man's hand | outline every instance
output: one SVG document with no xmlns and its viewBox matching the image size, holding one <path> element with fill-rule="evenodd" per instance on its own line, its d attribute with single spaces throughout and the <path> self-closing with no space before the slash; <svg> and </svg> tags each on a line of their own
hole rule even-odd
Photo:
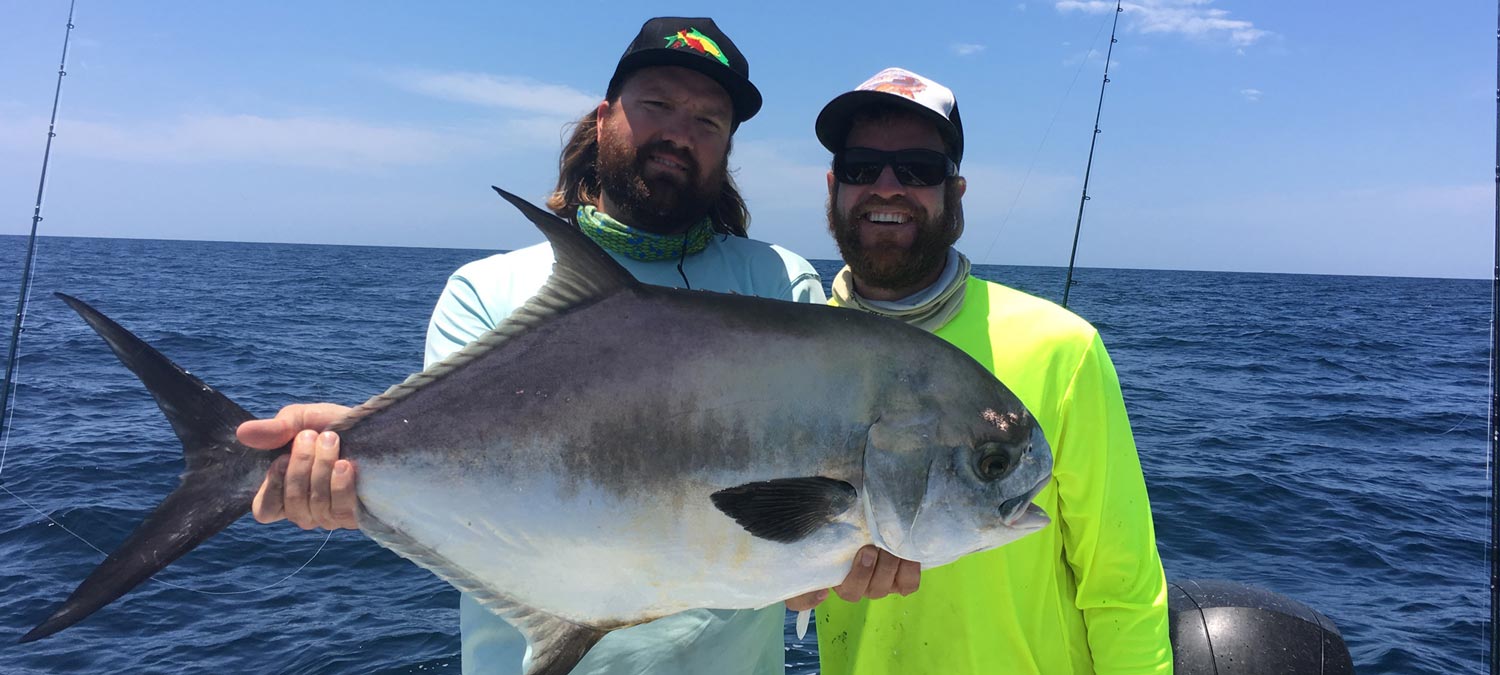
<svg viewBox="0 0 1500 675">
<path fill-rule="evenodd" d="M 852 568 L 843 582 L 832 590 L 847 602 L 856 602 L 864 598 L 879 599 L 896 592 L 905 597 L 919 589 L 921 564 L 906 560 L 867 544 L 856 554 Z M 801 611 L 814 608 L 827 598 L 829 590 L 818 590 L 786 600 L 786 607 L 793 611 Z"/>
<path fill-rule="evenodd" d="M 287 519 L 303 529 L 358 529 L 354 464 L 348 460 L 339 459 L 339 439 L 337 434 L 322 430 L 344 417 L 351 408 L 329 403 L 287 405 L 272 419 L 248 421 L 239 426 L 237 435 L 241 443 L 256 449 L 274 450 L 292 442 L 291 453 L 272 464 L 253 502 L 252 512 L 258 522 L 267 523 Z"/>
</svg>

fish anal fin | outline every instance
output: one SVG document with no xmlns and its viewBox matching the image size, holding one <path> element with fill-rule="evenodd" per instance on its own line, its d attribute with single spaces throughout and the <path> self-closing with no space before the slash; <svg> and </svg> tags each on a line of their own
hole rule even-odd
<svg viewBox="0 0 1500 675">
<path fill-rule="evenodd" d="M 812 476 L 754 482 L 718 491 L 710 495 L 714 505 L 756 537 L 783 543 L 792 543 L 803 539 L 841 515 L 856 503 L 857 491 L 850 483 L 832 478 Z"/>
<path fill-rule="evenodd" d="M 477 578 L 436 549 L 419 542 L 399 528 L 392 526 L 362 508 L 359 518 L 361 531 L 381 545 L 437 575 L 518 630 L 527 639 L 531 656 L 524 671 L 525 675 L 567 675 L 599 640 L 612 631 L 635 624 L 629 623 L 595 626 L 578 623 L 531 606 Z"/>
<path fill-rule="evenodd" d="M 566 675 L 572 671 L 594 645 L 606 635 L 608 631 L 593 629 L 547 615 L 542 615 L 517 626 L 526 637 L 531 647 L 531 656 L 524 675 Z"/>
</svg>

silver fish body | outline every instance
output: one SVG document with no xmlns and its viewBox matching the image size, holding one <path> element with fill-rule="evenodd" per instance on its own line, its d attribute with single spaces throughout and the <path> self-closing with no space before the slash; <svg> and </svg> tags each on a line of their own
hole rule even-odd
<svg viewBox="0 0 1500 675">
<path fill-rule="evenodd" d="M 1040 428 L 1019 400 L 973 359 L 929 333 L 856 311 L 640 284 L 572 226 L 502 191 L 546 234 L 557 258 L 553 276 L 537 295 L 496 330 L 356 409 L 339 426 L 343 452 L 359 464 L 360 527 L 375 541 L 431 570 L 518 627 L 532 645 L 531 674 L 566 673 L 606 632 L 694 608 L 756 608 L 842 581 L 858 548 L 871 543 L 930 568 L 1013 540 L 1048 523 L 1031 501 L 1050 475 L 1051 455 Z M 254 486 L 275 454 L 244 449 L 218 432 L 185 432 L 173 410 L 210 407 L 220 428 L 250 417 L 184 372 L 176 383 L 172 364 L 138 363 L 143 342 L 77 300 L 68 299 L 155 394 L 183 438 L 189 466 L 183 485 L 28 640 L 54 633 L 111 601 L 248 510 Z M 169 538 L 183 550 L 143 561 L 131 549 Z M 195 385 L 221 399 L 206 405 Z M 197 451 L 189 436 L 211 438 Z"/>
</svg>

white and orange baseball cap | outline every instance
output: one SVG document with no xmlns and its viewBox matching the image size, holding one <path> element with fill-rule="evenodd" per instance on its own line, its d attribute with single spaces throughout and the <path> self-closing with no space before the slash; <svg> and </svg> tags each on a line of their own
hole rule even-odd
<svg viewBox="0 0 1500 675">
<path fill-rule="evenodd" d="M 826 148 L 836 153 L 842 150 L 855 112 L 862 107 L 876 103 L 905 107 L 932 121 L 941 135 L 952 149 L 952 160 L 956 163 L 961 162 L 963 153 L 963 130 L 956 99 L 950 89 L 930 79 L 901 68 L 887 68 L 874 75 L 853 90 L 840 95 L 828 103 L 818 115 L 815 126 L 817 137 Z"/>
</svg>

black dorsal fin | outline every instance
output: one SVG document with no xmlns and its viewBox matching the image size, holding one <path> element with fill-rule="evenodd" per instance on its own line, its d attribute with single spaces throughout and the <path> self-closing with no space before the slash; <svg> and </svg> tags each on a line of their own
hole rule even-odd
<svg viewBox="0 0 1500 675">
<path fill-rule="evenodd" d="M 521 198 L 500 188 L 491 186 L 497 193 L 521 211 L 547 238 L 553 250 L 554 262 L 552 273 L 536 294 L 490 331 L 438 362 L 358 406 L 329 430 L 343 431 L 368 416 L 380 411 L 520 335 L 559 316 L 623 290 L 637 288 L 641 285 L 627 270 L 571 223 L 541 209 Z"/>
<path fill-rule="evenodd" d="M 554 268 L 551 276 L 540 292 L 539 296 L 563 294 L 576 303 L 592 297 L 601 296 L 619 288 L 639 286 L 639 282 L 623 267 L 575 226 L 562 218 L 541 209 L 521 198 L 497 187 L 491 186 L 497 193 L 517 208 L 541 231 L 551 244 L 554 254 Z"/>
</svg>

